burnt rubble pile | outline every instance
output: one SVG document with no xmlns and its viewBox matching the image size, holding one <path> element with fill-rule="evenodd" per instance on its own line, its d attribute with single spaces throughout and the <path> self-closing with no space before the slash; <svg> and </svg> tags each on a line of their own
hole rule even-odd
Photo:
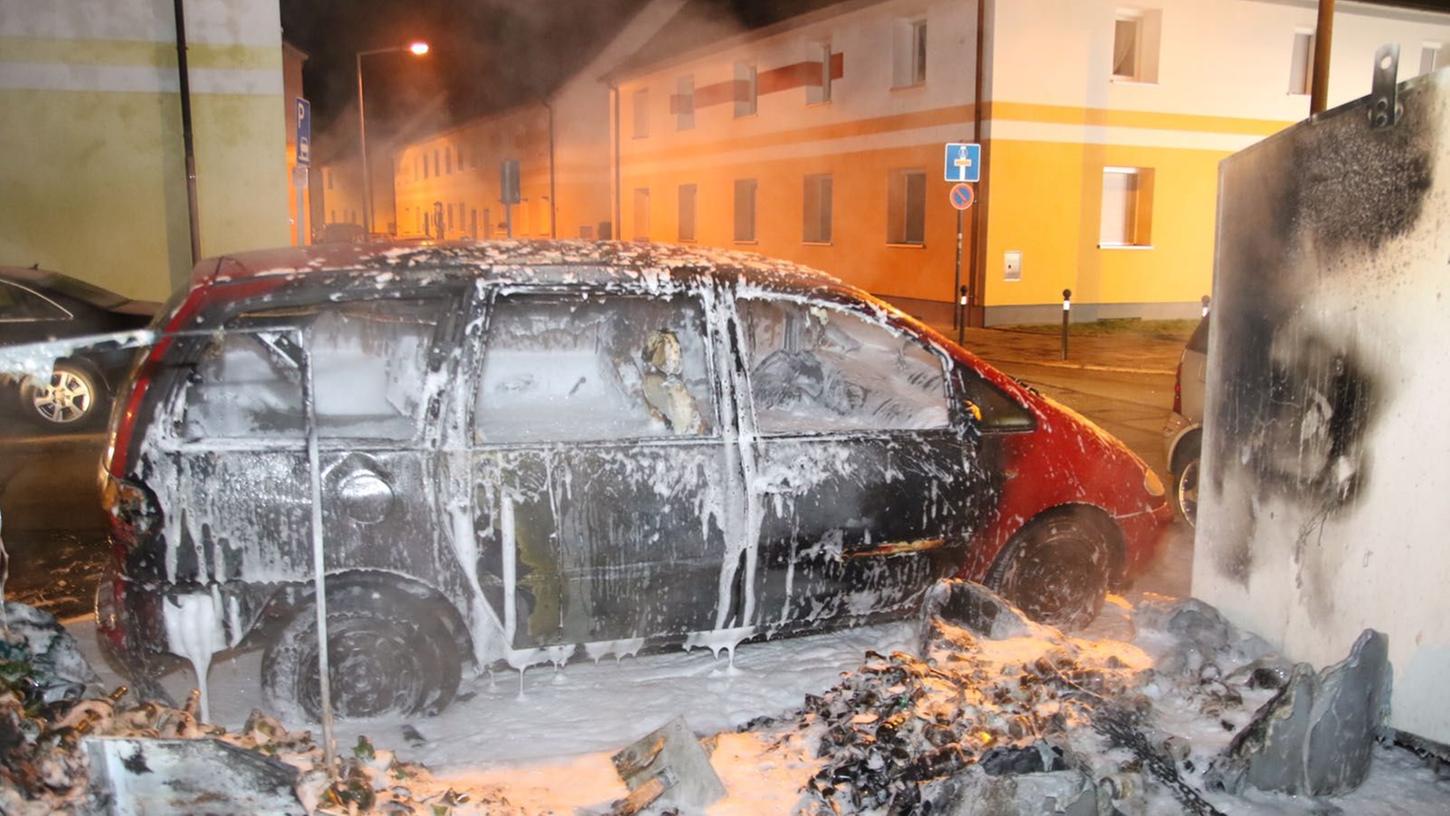
<svg viewBox="0 0 1450 816">
<path fill-rule="evenodd" d="M 6 626 L 0 629 L 0 813 L 16 816 L 62 813 L 110 813 L 117 801 L 144 799 L 146 794 L 124 788 L 116 769 L 94 773 L 110 745 L 124 745 L 123 768 L 141 778 L 166 774 L 164 749 L 195 744 L 197 757 L 212 745 L 233 761 L 219 772 L 233 779 L 184 779 L 201 797 L 237 793 L 236 801 L 256 803 L 258 775 L 247 776 L 237 764 L 238 749 L 265 767 L 267 779 L 282 781 L 283 798 L 271 800 L 266 812 L 325 813 L 451 814 L 464 812 L 515 813 L 506 800 L 489 793 L 456 791 L 436 786 L 424 766 L 403 761 L 361 738 L 351 750 L 340 752 L 336 776 L 328 776 L 323 750 L 308 731 L 291 731 L 262 711 L 254 711 L 240 730 L 230 730 L 198 720 L 199 693 L 194 691 L 180 708 L 149 700 L 130 702 L 126 686 L 102 695 L 71 636 L 48 614 L 14 602 L 5 604 Z M 187 812 L 186 808 L 169 801 L 170 812 Z"/>
<path fill-rule="evenodd" d="M 925 605 L 919 655 L 867 653 L 864 665 L 822 696 L 810 696 L 790 724 L 815 736 L 820 769 L 803 787 L 803 811 L 812 814 L 1061 814 L 1107 816 L 1148 812 L 1221 813 L 1204 795 L 1205 779 L 1220 797 L 1267 778 L 1276 758 L 1256 749 L 1265 742 L 1266 721 L 1284 706 L 1267 703 L 1255 713 L 1252 701 L 1283 696 L 1289 669 L 1257 638 L 1239 633 L 1211 607 L 1196 601 L 1141 605 L 1141 617 L 1163 647 L 1154 667 L 1144 654 L 1132 665 L 1116 652 L 1028 621 L 1022 613 L 980 585 L 955 580 L 935 587 Z M 1221 737 L 1196 747 L 1184 736 L 1163 731 L 1160 722 L 1188 714 Z M 1327 764 L 1341 768 L 1344 754 L 1368 758 L 1367 740 Z M 1160 717 L 1159 706 L 1174 706 L 1177 717 Z M 1362 780 L 1364 775 L 1340 772 L 1336 778 Z M 1242 727 L 1230 747 L 1219 750 Z"/>
</svg>

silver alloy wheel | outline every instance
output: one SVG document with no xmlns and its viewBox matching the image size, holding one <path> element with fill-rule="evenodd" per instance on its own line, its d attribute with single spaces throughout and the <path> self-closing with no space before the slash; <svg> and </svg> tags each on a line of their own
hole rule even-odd
<svg viewBox="0 0 1450 816">
<path fill-rule="evenodd" d="M 70 424 L 85 418 L 93 408 L 95 396 L 91 385 L 86 378 L 69 369 L 55 368 L 49 386 L 35 386 L 31 402 L 38 416 L 47 421 L 56 424 Z"/>
<path fill-rule="evenodd" d="M 1196 527 L 1196 516 L 1199 460 L 1195 458 L 1184 466 L 1175 485 L 1175 491 L 1180 513 L 1191 527 Z"/>
</svg>

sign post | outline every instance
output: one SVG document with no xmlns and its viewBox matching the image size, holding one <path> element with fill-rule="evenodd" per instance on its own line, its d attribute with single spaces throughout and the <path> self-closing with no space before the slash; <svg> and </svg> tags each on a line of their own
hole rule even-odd
<svg viewBox="0 0 1450 816">
<path fill-rule="evenodd" d="M 296 245 L 303 246 L 309 244 L 308 236 L 306 204 L 310 161 L 310 138 L 311 128 L 310 101 L 298 96 L 295 100 L 296 117 L 294 186 L 296 190 Z"/>
<path fill-rule="evenodd" d="M 520 179 L 520 164 L 518 159 L 509 159 L 502 162 L 500 166 L 500 201 L 505 205 L 505 219 L 506 237 L 512 238 L 511 210 L 513 205 L 521 202 Z"/>
<path fill-rule="evenodd" d="M 976 143 L 946 143 L 944 151 L 944 181 L 955 183 L 949 195 L 950 202 L 957 211 L 955 265 L 953 290 L 961 291 L 962 266 L 961 261 L 964 235 L 963 212 L 973 204 L 975 195 L 970 184 L 980 181 L 981 145 Z M 958 330 L 958 338 L 960 343 L 964 327 L 964 303 L 954 310 L 954 328 Z"/>
</svg>

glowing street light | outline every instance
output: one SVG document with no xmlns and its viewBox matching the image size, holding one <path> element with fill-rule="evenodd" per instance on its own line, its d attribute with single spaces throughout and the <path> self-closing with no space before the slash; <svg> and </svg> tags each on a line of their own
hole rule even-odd
<svg viewBox="0 0 1450 816">
<path fill-rule="evenodd" d="M 430 50 L 429 43 L 420 40 L 404 45 L 368 50 L 357 52 L 355 56 L 358 97 L 358 116 L 364 202 L 362 209 L 365 235 L 371 235 L 372 213 L 372 200 L 370 188 L 370 171 L 367 155 L 362 57 L 386 53 L 406 51 L 418 57 L 426 56 Z"/>
</svg>

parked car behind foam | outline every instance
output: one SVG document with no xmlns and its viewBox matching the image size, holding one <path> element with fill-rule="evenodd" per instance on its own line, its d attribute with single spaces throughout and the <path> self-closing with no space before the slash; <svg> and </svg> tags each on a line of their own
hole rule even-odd
<svg viewBox="0 0 1450 816">
<path fill-rule="evenodd" d="M 59 273 L 35 268 L 0 267 L 0 345 L 25 344 L 142 328 L 149 323 L 160 304 L 132 300 Z M 23 417 L 35 424 L 52 430 L 87 427 L 104 417 L 114 389 L 124 377 L 133 355 L 129 350 L 77 354 L 57 361 L 49 383 L 0 374 L 0 385 L 14 392 L 5 398 L 16 400 Z"/>
<path fill-rule="evenodd" d="M 1196 520 L 1197 492 L 1201 450 L 1204 396 L 1207 368 L 1207 349 L 1210 321 L 1209 316 L 1204 316 L 1186 344 L 1176 372 L 1173 407 L 1163 431 L 1171 477 L 1171 486 L 1175 509 L 1192 526 Z"/>
<path fill-rule="evenodd" d="M 179 654 L 252 644 L 264 648 L 263 685 L 274 705 L 320 712 L 313 582 L 313 510 L 322 518 L 334 706 L 346 716 L 440 709 L 455 693 L 463 663 L 525 665 L 671 645 L 714 646 L 907 615 L 933 580 L 958 573 L 989 581 L 1037 616 L 1076 625 L 1096 615 L 1107 587 L 1129 581 L 1149 559 L 1168 511 L 1161 483 L 1128 449 L 1067 409 L 1024 388 L 892 307 L 820 273 L 754 256 L 627 244 L 493 242 L 467 245 L 325 248 L 247 254 L 206 262 L 168 311 L 164 337 L 139 367 L 113 419 L 106 469 L 116 560 L 98 592 L 98 619 L 108 647 L 144 685 Z M 315 428 L 317 479 L 313 485 L 309 429 Z"/>
</svg>

